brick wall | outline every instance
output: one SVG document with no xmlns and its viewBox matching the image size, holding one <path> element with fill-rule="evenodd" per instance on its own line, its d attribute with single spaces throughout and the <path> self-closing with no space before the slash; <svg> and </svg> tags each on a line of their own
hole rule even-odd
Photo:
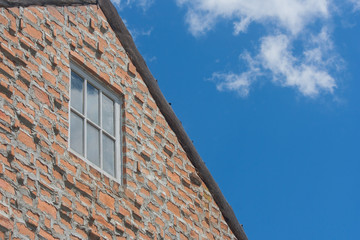
<svg viewBox="0 0 360 240">
<path fill-rule="evenodd" d="M 0 238 L 23 239 L 161 239 L 235 239 L 207 188 L 197 175 L 195 170 L 155 103 L 143 81 L 98 7 L 90 5 L 73 7 L 37 7 L 0 9 L 0 225 Z M 122 142 L 123 184 L 109 178 L 69 152 L 69 97 L 70 61 L 77 62 L 96 78 L 110 85 L 114 91 L 123 97 Z"/>
</svg>

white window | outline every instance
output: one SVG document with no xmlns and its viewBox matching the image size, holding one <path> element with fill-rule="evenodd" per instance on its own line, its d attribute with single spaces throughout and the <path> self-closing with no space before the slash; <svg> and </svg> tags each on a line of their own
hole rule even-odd
<svg viewBox="0 0 360 240">
<path fill-rule="evenodd" d="M 70 149 L 86 161 L 100 170 L 120 181 L 121 166 L 120 139 L 120 114 L 121 99 L 112 92 L 82 70 L 76 66 L 72 66 L 71 76 L 70 103 Z"/>
</svg>

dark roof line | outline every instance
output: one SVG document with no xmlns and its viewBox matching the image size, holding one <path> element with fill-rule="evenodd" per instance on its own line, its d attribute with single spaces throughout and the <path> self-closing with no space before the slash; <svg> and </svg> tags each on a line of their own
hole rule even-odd
<svg viewBox="0 0 360 240">
<path fill-rule="evenodd" d="M 188 157 L 196 169 L 200 177 L 206 185 L 213 197 L 216 203 L 221 211 L 223 216 L 236 238 L 240 240 L 248 240 L 242 226 L 239 223 L 232 208 L 227 201 L 221 191 L 218 185 L 212 176 L 183 127 L 181 123 L 165 98 L 160 89 L 155 78 L 154 78 L 137 48 L 129 32 L 118 13 L 116 9 L 110 0 L 0 0 L 0 7 L 14 7 L 36 5 L 55 5 L 59 6 L 70 5 L 99 4 L 113 30 L 122 44 L 131 60 L 142 77 L 157 105 L 167 121 L 169 125 L 176 135 L 180 143 L 187 154 Z"/>
<path fill-rule="evenodd" d="M 0 0 L 0 7 L 10 8 L 11 7 L 17 7 L 21 6 L 23 7 L 35 5 L 41 6 L 46 5 L 66 6 L 69 5 L 79 5 L 92 4 L 96 4 L 99 2 L 96 0 Z"/>
</svg>

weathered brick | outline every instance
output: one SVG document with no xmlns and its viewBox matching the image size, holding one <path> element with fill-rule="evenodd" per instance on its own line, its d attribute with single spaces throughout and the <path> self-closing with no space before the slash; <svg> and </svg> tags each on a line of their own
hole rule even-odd
<svg viewBox="0 0 360 240">
<path fill-rule="evenodd" d="M 5 16 L 0 15 L 0 23 L 1 25 L 6 26 L 8 23 L 8 21 L 5 17 Z"/>
<path fill-rule="evenodd" d="M 115 202 L 115 199 L 112 197 L 108 195 L 110 194 L 106 193 L 103 193 L 101 190 L 99 193 L 99 200 L 103 203 L 107 205 L 113 206 Z"/>
<path fill-rule="evenodd" d="M 42 32 L 36 29 L 32 26 L 29 24 L 27 24 L 27 25 L 23 31 L 29 35 L 31 37 L 38 41 L 41 41 L 42 39 Z"/>
<path fill-rule="evenodd" d="M 180 211 L 179 207 L 172 203 L 173 202 L 168 202 L 167 205 L 168 210 L 172 213 L 179 217 L 180 217 Z"/>
<path fill-rule="evenodd" d="M 152 97 L 145 83 L 100 9 L 96 6 L 81 5 L 68 7 L 42 6 L 23 7 L 21 17 L 19 7 L 0 11 L 0 23 L 10 27 L 10 31 L 0 32 L 0 39 L 8 39 L 19 45 L 3 41 L 0 55 L 4 55 L 7 61 L 0 61 L 0 95 L 6 104 L 0 111 L 0 126 L 6 133 L 0 132 L 0 138 L 9 145 L 0 146 L 0 200 L 11 196 L 11 205 L 0 205 L 0 226 L 14 232 L 13 239 L 37 238 L 46 239 L 61 238 L 80 239 L 159 239 L 235 239 L 207 188 L 198 177 L 194 168 Z M 81 157 L 69 151 L 70 74 L 70 65 L 75 63 L 122 99 L 122 160 L 122 181 L 108 177 Z M 20 189 L 28 194 L 21 195 L 14 194 Z M 19 22 L 22 27 L 18 29 Z"/>
<path fill-rule="evenodd" d="M 21 234 L 28 237 L 28 238 L 33 239 L 35 238 L 35 234 L 33 230 L 29 229 L 25 224 L 20 223 L 19 222 L 16 226 L 20 234 Z"/>
<path fill-rule="evenodd" d="M 25 17 L 31 21 L 32 23 L 37 24 L 37 20 L 35 15 L 28 9 L 24 9 L 24 17 Z M 34 9 L 33 7 L 32 9 Z"/>
<path fill-rule="evenodd" d="M 0 214 L 0 225 L 1 227 L 6 229 L 7 231 L 11 231 L 13 229 L 13 225 L 12 223 L 7 217 Z"/>
<path fill-rule="evenodd" d="M 38 206 L 37 206 L 39 210 L 48 214 L 54 219 L 56 219 L 56 212 L 57 212 L 56 208 L 52 205 L 46 202 L 39 199 L 38 202 Z"/>
<path fill-rule="evenodd" d="M 65 19 L 63 14 L 58 11 L 58 7 L 48 6 L 47 9 L 49 13 L 49 15 L 53 17 L 58 21 L 59 21 L 60 24 L 64 24 Z"/>
<path fill-rule="evenodd" d="M 53 85 L 56 85 L 56 77 L 54 76 L 50 73 L 46 71 L 45 72 L 44 70 L 42 75 L 45 80 L 49 82 Z"/>
<path fill-rule="evenodd" d="M 36 144 L 34 142 L 33 138 L 23 131 L 20 131 L 20 132 L 18 136 L 18 140 L 24 144 L 28 147 L 32 148 L 34 151 L 36 148 Z"/>
<path fill-rule="evenodd" d="M 48 95 L 42 90 L 35 86 L 33 88 L 34 93 L 34 97 L 39 100 L 39 101 L 48 105 L 50 104 Z"/>
</svg>

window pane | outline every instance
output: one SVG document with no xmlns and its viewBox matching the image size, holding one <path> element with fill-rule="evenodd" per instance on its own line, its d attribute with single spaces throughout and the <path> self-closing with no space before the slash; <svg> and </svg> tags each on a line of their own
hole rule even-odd
<svg viewBox="0 0 360 240">
<path fill-rule="evenodd" d="M 103 129 L 109 133 L 113 135 L 114 135 L 114 103 L 111 99 L 104 95 L 103 94 L 102 111 L 102 118 L 103 122 L 102 125 Z"/>
<path fill-rule="evenodd" d="M 99 90 L 95 88 L 95 87 L 88 83 L 87 86 L 87 117 L 92 121 L 98 124 L 99 124 Z"/>
<path fill-rule="evenodd" d="M 70 142 L 71 148 L 80 154 L 83 155 L 83 145 L 83 119 L 76 114 L 72 112 L 71 111 L 70 128 Z"/>
<path fill-rule="evenodd" d="M 115 144 L 113 140 L 108 137 L 104 134 L 103 137 L 103 167 L 105 171 L 113 176 L 115 176 Z"/>
<path fill-rule="evenodd" d="M 76 73 L 72 72 L 71 77 L 71 106 L 80 112 L 83 113 L 83 92 L 84 80 L 79 76 Z"/>
<path fill-rule="evenodd" d="M 98 166 L 100 166 L 100 147 L 99 134 L 99 130 L 98 130 L 90 124 L 88 122 L 87 127 L 87 159 L 89 160 Z"/>
</svg>

